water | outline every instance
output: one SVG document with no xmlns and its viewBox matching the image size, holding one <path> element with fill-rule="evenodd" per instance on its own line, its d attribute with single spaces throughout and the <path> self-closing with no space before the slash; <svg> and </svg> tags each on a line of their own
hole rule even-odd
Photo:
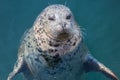
<svg viewBox="0 0 120 80">
<path fill-rule="evenodd" d="M 78 24 L 80 24 L 82 28 L 85 28 L 84 32 L 86 33 L 85 37 L 85 41 L 89 48 L 91 52 L 91 54 L 115 72 L 118 76 L 120 78 L 120 52 L 120 5 L 119 6 L 120 2 L 119 0 L 112 1 L 114 0 L 0 0 L 0 80 L 6 80 L 7 77 L 9 72 L 12 71 L 13 66 L 17 58 L 17 52 L 19 45 L 20 39 L 26 29 L 30 28 L 38 14 L 42 11 L 44 7 L 48 6 L 49 4 L 53 4 L 57 3 L 62 4 L 66 4 L 72 11 Z M 106 79 L 102 74 L 93 72 L 91 73 L 86 74 L 86 80 L 106 80 Z M 21 75 L 19 75 L 13 80 L 20 80 L 22 79 Z"/>
</svg>

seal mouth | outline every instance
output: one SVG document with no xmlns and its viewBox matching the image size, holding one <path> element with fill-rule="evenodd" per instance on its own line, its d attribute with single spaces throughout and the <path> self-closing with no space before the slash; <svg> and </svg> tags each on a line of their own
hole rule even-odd
<svg viewBox="0 0 120 80">
<path fill-rule="evenodd" d="M 57 37 L 56 38 L 56 39 L 61 40 L 62 40 L 62 41 L 67 39 L 71 36 L 70 33 L 69 33 L 65 31 L 62 31 L 64 32 L 59 33 Z"/>
<path fill-rule="evenodd" d="M 61 31 L 61 32 L 55 35 L 50 33 L 50 32 L 45 30 L 45 32 L 48 37 L 57 41 L 65 41 L 72 38 L 72 36 L 69 32 L 65 31 Z"/>
</svg>

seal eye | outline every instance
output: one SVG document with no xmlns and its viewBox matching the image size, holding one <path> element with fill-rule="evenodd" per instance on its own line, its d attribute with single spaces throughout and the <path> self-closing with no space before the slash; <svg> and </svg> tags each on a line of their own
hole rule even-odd
<svg viewBox="0 0 120 80">
<path fill-rule="evenodd" d="M 55 21 L 55 18 L 53 17 L 49 17 L 48 20 L 53 21 Z"/>
<path fill-rule="evenodd" d="M 67 21 L 68 20 L 71 19 L 71 14 L 70 14 L 66 16 Z"/>
</svg>

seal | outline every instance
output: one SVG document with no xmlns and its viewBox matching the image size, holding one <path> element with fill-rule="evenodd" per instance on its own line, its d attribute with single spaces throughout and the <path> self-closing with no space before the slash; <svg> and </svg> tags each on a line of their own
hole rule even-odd
<svg viewBox="0 0 120 80">
<path fill-rule="evenodd" d="M 7 80 L 12 80 L 13 77 L 19 73 L 23 73 L 23 74 L 27 80 L 77 80 L 78 76 L 80 79 L 80 76 L 84 73 L 86 73 L 92 71 L 101 72 L 107 77 L 113 80 L 118 80 L 117 76 L 109 69 L 102 64 L 93 57 L 91 55 L 88 49 L 84 43 L 83 39 L 82 32 L 78 24 L 77 24 L 71 11 L 69 8 L 63 5 L 58 4 L 54 4 L 49 6 L 42 11 L 34 23 L 33 27 L 26 31 L 22 39 L 20 47 L 18 51 L 18 58 L 15 65 L 13 70 L 9 75 Z"/>
</svg>

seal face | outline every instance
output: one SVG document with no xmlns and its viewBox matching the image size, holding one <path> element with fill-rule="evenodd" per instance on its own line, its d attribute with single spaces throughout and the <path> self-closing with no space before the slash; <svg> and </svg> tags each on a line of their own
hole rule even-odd
<svg viewBox="0 0 120 80">
<path fill-rule="evenodd" d="M 37 39 L 37 44 L 41 43 L 43 45 L 39 45 L 39 47 L 43 50 L 47 50 L 48 52 L 48 48 L 50 49 L 57 50 L 56 54 L 57 53 L 60 53 L 61 56 L 62 53 L 66 53 L 71 51 L 78 45 L 80 40 L 81 40 L 82 35 L 81 34 L 80 29 L 76 23 L 73 16 L 71 11 L 66 7 L 62 5 L 54 5 L 50 6 L 46 8 L 45 9 L 38 18 L 35 22 L 34 25 L 35 38 Z M 44 41 L 40 40 L 43 39 L 44 39 Z M 64 52 L 61 52 L 62 51 Z"/>
<path fill-rule="evenodd" d="M 15 75 L 21 72 L 22 72 L 27 80 L 78 80 L 78 76 L 79 78 L 83 72 L 97 71 L 101 72 L 107 76 L 107 77 L 112 79 L 114 80 L 118 80 L 118 79 L 112 71 L 111 71 L 102 64 L 99 62 L 89 54 L 89 50 L 87 48 L 84 44 L 82 40 L 82 34 L 80 28 L 76 23 L 74 19 L 73 15 L 69 8 L 63 5 L 55 4 L 57 5 L 51 5 L 44 9 L 40 15 L 39 15 L 34 23 L 33 27 L 28 30 L 24 35 L 18 52 L 18 59 L 15 66 L 14 67 L 13 72 L 10 73 L 7 80 L 11 80 Z"/>
</svg>

